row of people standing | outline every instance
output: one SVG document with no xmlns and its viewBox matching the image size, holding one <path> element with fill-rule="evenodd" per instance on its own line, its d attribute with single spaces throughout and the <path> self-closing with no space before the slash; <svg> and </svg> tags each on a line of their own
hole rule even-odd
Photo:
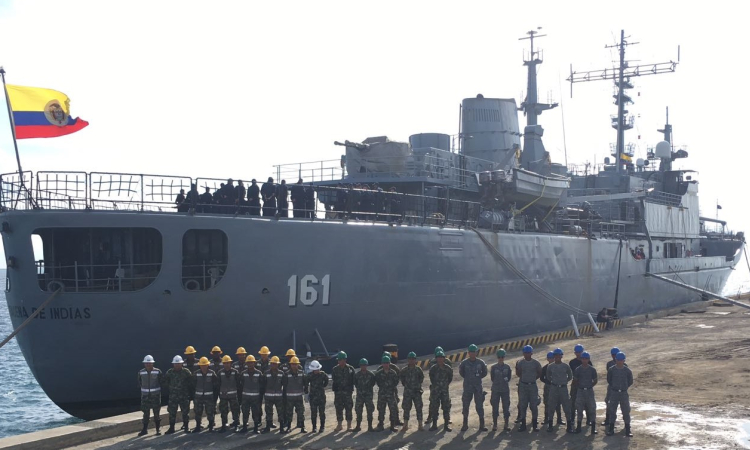
<svg viewBox="0 0 750 450">
<path fill-rule="evenodd" d="M 197 184 L 191 184 L 191 190 L 186 194 L 182 188 L 175 200 L 178 212 L 187 212 L 192 208 L 197 212 L 231 214 L 238 212 L 256 216 L 289 217 L 289 200 L 291 199 L 293 207 L 293 216 L 297 218 L 314 218 L 316 209 L 315 188 L 312 184 L 304 185 L 303 179 L 299 179 L 297 183 L 290 188 L 283 179 L 278 185 L 270 176 L 266 182 L 259 186 L 256 179 L 252 179 L 250 185 L 246 188 L 242 180 L 238 180 L 236 186 L 233 179 L 229 179 L 212 193 L 210 188 L 206 185 L 204 194 L 199 194 Z"/>
</svg>

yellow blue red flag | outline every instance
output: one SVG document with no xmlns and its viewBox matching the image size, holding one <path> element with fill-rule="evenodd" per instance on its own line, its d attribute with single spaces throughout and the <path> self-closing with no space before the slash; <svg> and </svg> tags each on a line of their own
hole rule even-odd
<svg viewBox="0 0 750 450">
<path fill-rule="evenodd" d="M 88 122 L 70 116 L 70 100 L 65 94 L 51 89 L 11 85 L 7 85 L 8 96 L 12 109 L 17 139 L 57 137 L 73 133 L 87 126 Z"/>
</svg>

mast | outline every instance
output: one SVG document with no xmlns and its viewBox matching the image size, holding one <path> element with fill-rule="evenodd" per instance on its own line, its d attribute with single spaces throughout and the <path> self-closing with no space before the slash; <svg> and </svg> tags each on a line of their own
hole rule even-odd
<svg viewBox="0 0 750 450">
<path fill-rule="evenodd" d="M 543 111 L 551 109 L 559 105 L 557 103 L 549 104 L 538 102 L 537 81 L 537 66 L 543 62 L 542 57 L 542 51 L 534 49 L 534 39 L 546 36 L 547 35 L 538 35 L 539 31 L 531 30 L 526 33 L 528 37 L 519 38 L 519 40 L 530 40 L 530 52 L 527 58 L 524 54 L 524 65 L 527 66 L 528 73 L 527 78 L 527 89 L 526 98 L 521 104 L 519 109 L 523 111 L 527 119 L 527 126 L 538 124 L 538 117 Z M 537 30 L 542 29 L 539 26 Z"/>
<path fill-rule="evenodd" d="M 624 30 L 621 30 L 620 42 L 611 46 L 605 46 L 605 48 L 619 48 L 619 67 L 615 70 L 609 69 L 581 72 L 574 72 L 571 64 L 571 71 L 568 80 L 571 84 L 571 98 L 572 96 L 572 84 L 578 82 L 585 82 L 597 80 L 613 80 L 617 89 L 615 96 L 615 103 L 618 108 L 617 116 L 612 118 L 612 126 L 617 132 L 617 140 L 615 149 L 616 167 L 618 173 L 623 172 L 623 161 L 630 161 L 630 156 L 624 153 L 624 132 L 634 127 L 634 121 L 632 117 L 626 117 L 628 112 L 625 108 L 625 103 L 633 103 L 632 98 L 624 92 L 634 87 L 629 78 L 640 76 L 674 72 L 679 61 L 679 49 L 677 62 L 672 61 L 660 63 L 630 66 L 625 59 L 625 47 L 637 44 L 626 41 Z"/>
</svg>

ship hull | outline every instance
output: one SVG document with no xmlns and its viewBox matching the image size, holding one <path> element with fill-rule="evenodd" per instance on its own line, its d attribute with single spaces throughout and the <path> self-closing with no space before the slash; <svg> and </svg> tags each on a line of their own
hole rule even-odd
<svg viewBox="0 0 750 450">
<path fill-rule="evenodd" d="M 570 326 L 570 311 L 546 300 L 504 266 L 474 231 L 431 227 L 252 218 L 246 216 L 190 215 L 159 213 L 60 211 L 19 211 L 0 214 L 11 230 L 2 234 L 6 255 L 14 259 L 15 267 L 9 268 L 6 298 L 15 328 L 52 294 L 39 288 L 31 241 L 35 229 L 57 227 L 150 227 L 162 234 L 163 262 L 158 276 L 149 286 L 137 292 L 61 293 L 54 301 L 16 337 L 24 356 L 39 384 L 54 402 L 74 416 L 91 419 L 133 410 L 139 402 L 136 375 L 145 354 L 152 354 L 164 371 L 173 357 L 192 344 L 203 357 L 216 344 L 231 356 L 239 345 L 254 353 L 264 344 L 280 356 L 288 348 L 316 353 L 345 350 L 355 362 L 361 357 L 377 358 L 384 344 L 396 343 L 403 353 L 429 354 L 437 344 L 449 349 Z M 645 313 L 699 300 L 699 295 L 645 276 L 647 261 L 619 254 L 619 241 L 560 235 L 482 232 L 488 241 L 529 278 L 567 304 L 594 314 L 603 307 L 613 307 L 619 276 L 618 310 L 621 317 Z M 182 236 L 190 229 L 219 229 L 228 235 L 228 264 L 222 280 L 208 291 L 191 292 L 183 288 L 181 266 Z M 662 274 L 677 273 L 683 282 L 720 293 L 742 250 L 733 257 L 677 258 L 650 261 L 650 271 Z M 299 287 L 292 303 L 291 286 L 306 277 L 318 280 L 307 297 L 301 298 Z M 327 293 L 321 281 L 328 275 Z"/>
</svg>

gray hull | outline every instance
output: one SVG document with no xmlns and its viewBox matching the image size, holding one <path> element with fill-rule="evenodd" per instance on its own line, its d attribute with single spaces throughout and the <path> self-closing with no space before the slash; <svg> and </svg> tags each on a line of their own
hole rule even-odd
<svg viewBox="0 0 750 450">
<path fill-rule="evenodd" d="M 51 295 L 39 288 L 31 243 L 31 232 L 42 227 L 153 227 L 162 233 L 163 263 L 157 279 L 145 289 L 135 292 L 63 293 L 16 338 L 38 383 L 55 403 L 73 415 L 88 419 L 132 409 L 139 401 L 135 375 L 145 354 L 153 354 L 159 367 L 166 370 L 172 357 L 191 344 L 202 357 L 216 344 L 230 354 L 240 345 L 255 353 L 263 344 L 279 355 L 293 345 L 301 352 L 308 346 L 314 352 L 346 350 L 353 359 L 379 356 L 382 344 L 397 343 L 402 352 L 430 353 L 437 344 L 449 349 L 570 326 L 570 312 L 547 301 L 502 265 L 472 230 L 293 220 L 269 220 L 260 218 L 160 213 L 60 211 L 19 211 L 0 214 L 12 231 L 2 235 L 6 254 L 15 258 L 16 267 L 7 269 L 10 288 L 6 296 L 14 326 L 20 325 L 30 313 Z M 487 239 L 524 274 L 568 304 L 590 312 L 613 306 L 619 257 L 617 240 L 530 233 L 519 234 L 483 232 Z M 181 284 L 182 236 L 188 229 L 222 229 L 228 237 L 228 266 L 221 282 L 206 292 L 188 292 Z M 627 253 L 622 257 L 618 309 L 621 317 L 639 314 L 697 300 L 699 295 L 645 276 L 647 261 L 633 259 Z M 733 258 L 720 257 L 651 259 L 650 271 L 662 274 L 678 273 L 683 282 L 719 293 L 741 255 L 741 248 Z M 298 301 L 290 307 L 289 278 L 313 275 L 319 280 L 329 274 L 328 304 L 324 304 L 321 284 L 315 286 L 318 300 L 308 307 Z"/>
</svg>

